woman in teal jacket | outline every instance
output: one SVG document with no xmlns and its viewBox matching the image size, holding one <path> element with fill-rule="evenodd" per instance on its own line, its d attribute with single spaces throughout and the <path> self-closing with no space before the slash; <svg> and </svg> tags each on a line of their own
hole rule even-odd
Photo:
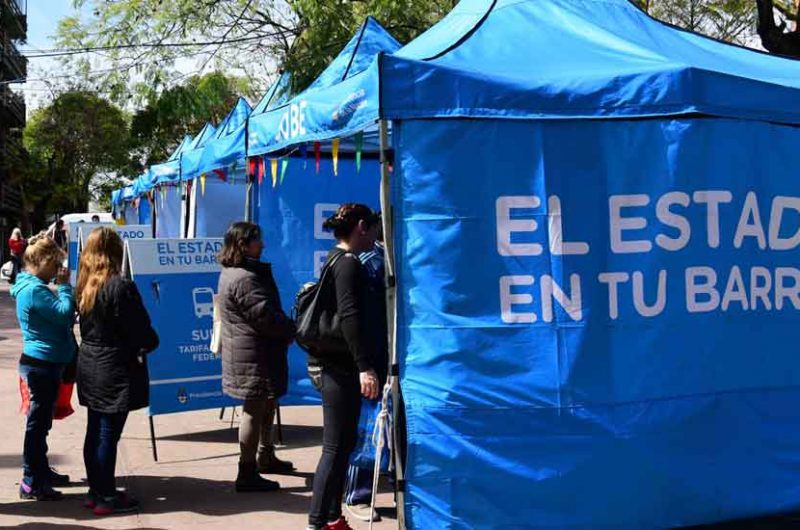
<svg viewBox="0 0 800 530">
<path fill-rule="evenodd" d="M 69 272 L 62 267 L 64 252 L 50 239 L 42 234 L 31 239 L 24 256 L 25 271 L 19 274 L 11 292 L 16 301 L 17 316 L 23 335 L 23 351 L 19 363 L 19 372 L 30 390 L 30 407 L 27 418 L 23 455 L 23 478 L 20 484 L 20 497 L 24 499 L 47 500 L 60 500 L 64 496 L 53 488 L 54 480 L 66 478 L 56 474 L 50 468 L 47 456 L 47 436 L 52 425 L 53 413 L 63 372 L 75 355 L 75 344 L 73 332 L 75 305 L 73 290 L 69 283 Z M 55 278 L 57 287 L 55 293 L 48 287 Z"/>
</svg>

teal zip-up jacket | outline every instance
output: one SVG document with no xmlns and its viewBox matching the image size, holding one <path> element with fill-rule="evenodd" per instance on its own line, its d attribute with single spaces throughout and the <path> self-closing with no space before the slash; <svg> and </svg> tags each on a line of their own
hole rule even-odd
<svg viewBox="0 0 800 530">
<path fill-rule="evenodd" d="M 46 283 L 37 277 L 24 271 L 17 278 L 11 292 L 12 297 L 16 300 L 17 317 L 23 334 L 23 353 L 29 357 L 53 363 L 70 363 L 75 355 L 75 345 L 73 331 L 75 304 L 72 286 L 60 285 L 54 295 Z"/>
</svg>

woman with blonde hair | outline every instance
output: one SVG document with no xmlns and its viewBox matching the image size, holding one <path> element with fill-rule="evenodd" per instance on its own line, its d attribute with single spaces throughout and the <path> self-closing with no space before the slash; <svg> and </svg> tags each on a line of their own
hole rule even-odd
<svg viewBox="0 0 800 530">
<path fill-rule="evenodd" d="M 30 391 L 30 406 L 27 416 L 23 455 L 23 478 L 20 484 L 20 497 L 24 499 L 47 500 L 60 500 L 64 496 L 52 486 L 68 481 L 68 477 L 55 474 L 49 466 L 47 455 L 47 436 L 52 426 L 53 414 L 64 369 L 74 359 L 75 345 L 72 329 L 75 307 L 73 291 L 69 283 L 69 273 L 62 265 L 65 253 L 43 233 L 32 238 L 24 254 L 26 270 L 20 273 L 10 293 L 16 301 L 17 316 L 23 335 L 23 352 L 19 362 L 19 373 Z M 49 285 L 55 278 L 57 286 L 56 292 L 51 291 Z"/>
<path fill-rule="evenodd" d="M 78 360 L 77 384 L 80 404 L 88 408 L 88 420 L 84 448 L 84 458 L 89 486 L 89 490 L 85 505 L 97 515 L 108 515 L 136 511 L 139 502 L 116 490 L 115 473 L 117 446 L 129 412 L 149 405 L 149 378 L 145 356 L 157 348 L 159 341 L 135 284 L 121 276 L 124 244 L 112 228 L 102 227 L 92 231 L 81 254 L 78 275 L 77 298 L 82 340 Z"/>
</svg>

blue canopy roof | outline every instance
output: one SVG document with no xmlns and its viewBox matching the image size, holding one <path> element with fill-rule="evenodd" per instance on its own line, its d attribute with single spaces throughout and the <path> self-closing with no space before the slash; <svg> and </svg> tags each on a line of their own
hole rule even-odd
<svg viewBox="0 0 800 530">
<path fill-rule="evenodd" d="M 695 113 L 800 124 L 800 62 L 729 45 L 660 23 L 626 0 L 462 0 L 449 16 L 394 55 L 387 55 L 381 66 L 382 114 L 388 118 L 441 117 L 556 118 L 641 117 Z"/>
<path fill-rule="evenodd" d="M 187 180 L 196 177 L 200 173 L 196 173 L 203 150 L 206 145 L 217 133 L 217 129 L 208 121 L 201 131 L 194 139 L 189 146 L 180 153 L 179 161 L 180 171 L 180 180 Z"/>
<path fill-rule="evenodd" d="M 248 156 L 254 156 L 281 149 L 287 146 L 330 136 L 332 130 L 338 135 L 343 136 L 362 130 L 364 124 L 377 118 L 378 88 L 376 68 L 368 68 L 380 52 L 390 53 L 399 49 L 401 45 L 374 18 L 368 18 L 347 45 L 312 85 L 285 105 L 251 116 L 248 131 Z"/>
<path fill-rule="evenodd" d="M 167 161 L 161 164 L 157 164 L 150 167 L 150 175 L 154 186 L 179 180 L 180 174 L 180 156 L 183 151 L 189 148 L 193 141 L 192 135 L 186 135 L 181 143 L 172 154 Z"/>
<path fill-rule="evenodd" d="M 291 93 L 291 75 L 285 71 L 275 83 L 274 83 L 252 111 L 251 116 L 263 113 L 277 106 L 283 105 L 290 99 Z"/>
<path fill-rule="evenodd" d="M 225 168 L 245 158 L 246 141 L 245 137 L 247 119 L 251 112 L 251 106 L 241 97 L 235 106 L 217 129 L 215 137 L 208 141 L 197 160 L 197 166 L 191 169 L 191 173 L 185 173 L 185 178 L 195 178 L 201 174 L 221 168 Z"/>
</svg>

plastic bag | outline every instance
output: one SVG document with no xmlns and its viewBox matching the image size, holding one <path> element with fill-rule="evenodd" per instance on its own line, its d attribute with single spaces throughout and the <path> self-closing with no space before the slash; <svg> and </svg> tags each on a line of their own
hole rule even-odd
<svg viewBox="0 0 800 530">
<path fill-rule="evenodd" d="M 381 408 L 381 400 L 374 400 L 362 399 L 362 403 L 358 426 L 358 435 L 356 445 L 351 455 L 351 464 L 357 467 L 370 469 L 374 468 L 375 460 L 376 447 L 373 442 L 373 434 Z M 380 472 L 389 472 L 390 456 L 389 448 L 385 445 L 382 450 Z"/>
<path fill-rule="evenodd" d="M 71 402 L 74 388 L 74 383 L 68 383 L 62 382 L 59 386 L 58 395 L 54 408 L 53 419 L 60 420 L 65 418 L 75 413 Z M 30 409 L 30 391 L 24 378 L 19 377 L 19 388 L 21 400 L 20 411 L 23 415 L 27 415 Z"/>
</svg>

